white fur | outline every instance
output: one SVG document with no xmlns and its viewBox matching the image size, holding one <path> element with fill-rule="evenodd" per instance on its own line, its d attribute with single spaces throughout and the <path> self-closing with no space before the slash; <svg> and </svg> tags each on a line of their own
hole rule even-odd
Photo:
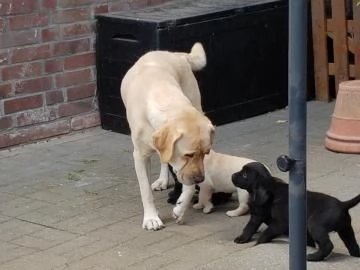
<svg viewBox="0 0 360 270">
<path fill-rule="evenodd" d="M 192 208 L 198 209 L 202 209 L 204 213 L 210 213 L 214 206 L 211 201 L 212 194 L 215 192 L 237 193 L 239 204 L 237 208 L 226 212 L 226 215 L 233 217 L 243 215 L 249 211 L 248 200 L 249 195 L 247 191 L 234 186 L 232 182 L 232 174 L 239 171 L 247 164 L 255 161 L 256 160 L 219 153 L 211 150 L 209 155 L 205 156 L 204 162 L 205 172 L 205 181 L 199 184 L 200 190 L 198 203 L 194 204 Z M 192 197 L 184 196 L 182 193 L 177 203 L 177 211 L 182 213 L 183 216 L 186 210 L 186 209 L 190 202 L 185 200 L 187 199 L 191 201 Z M 269 167 L 268 169 L 270 173 Z"/>
<path fill-rule="evenodd" d="M 193 74 L 193 70 L 198 70 L 205 66 L 206 62 L 206 58 L 204 50 L 200 43 L 196 43 L 193 47 L 190 53 L 175 53 L 163 51 L 153 51 L 146 54 L 139 59 L 127 73 L 124 77 L 121 86 L 121 96 L 126 108 L 127 118 L 131 131 L 131 137 L 134 147 L 133 155 L 136 174 L 139 183 L 142 202 L 144 211 L 143 228 L 150 230 L 160 230 L 164 225 L 158 215 L 154 202 L 152 190 L 159 190 L 166 189 L 168 185 L 168 168 L 166 163 L 162 164 L 159 178 L 150 186 L 149 180 L 150 176 L 150 156 L 157 151 L 152 144 L 152 138 L 153 134 L 165 125 L 186 111 L 198 115 L 204 118 L 201 106 L 201 98 L 196 79 Z M 172 163 L 175 165 L 180 164 L 180 156 L 175 156 Z M 182 219 L 183 213 L 180 211 L 176 216 L 177 220 Z M 189 191 L 184 196 L 186 201 L 191 191 Z M 206 124 L 206 130 L 210 124 Z M 206 137 L 210 136 L 208 131 Z"/>
</svg>

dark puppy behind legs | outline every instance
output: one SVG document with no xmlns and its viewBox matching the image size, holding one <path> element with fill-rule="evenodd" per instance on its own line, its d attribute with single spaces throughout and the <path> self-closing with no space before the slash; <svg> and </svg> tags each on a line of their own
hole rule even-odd
<svg viewBox="0 0 360 270">
<path fill-rule="evenodd" d="M 288 184 L 278 178 L 264 175 L 263 171 L 264 169 L 261 163 L 254 162 L 247 165 L 240 171 L 232 175 L 232 180 L 235 186 L 246 190 L 250 193 L 249 204 L 251 217 L 242 234 L 234 240 L 237 243 L 244 243 L 249 242 L 262 223 L 268 225 L 265 231 L 261 233 L 256 243 L 259 244 L 269 242 L 273 239 L 281 235 L 288 235 Z M 343 202 L 331 196 L 322 193 L 307 191 L 307 223 L 308 237 L 307 241 L 308 245 L 313 246 L 315 242 L 318 247 L 317 251 L 307 256 L 307 261 L 320 261 L 326 258 L 333 251 L 333 244 L 328 236 L 330 232 L 337 232 L 347 248 L 351 256 L 360 257 L 360 252 L 351 223 L 351 217 L 349 213 L 349 209 L 357 205 L 360 201 L 360 195 L 357 196 L 350 200 Z"/>
<path fill-rule="evenodd" d="M 170 173 L 175 182 L 174 189 L 169 192 L 168 194 L 168 198 L 167 202 L 171 204 L 176 204 L 177 199 L 179 198 L 182 192 L 182 185 L 178 180 L 176 175 L 173 170 L 172 166 L 168 165 Z"/>
<path fill-rule="evenodd" d="M 177 200 L 180 196 L 182 192 L 182 185 L 178 180 L 176 175 L 173 170 L 173 168 L 169 165 L 168 164 L 170 173 L 171 174 L 175 182 L 174 189 L 168 193 L 168 198 L 167 202 L 170 204 L 176 204 Z M 212 194 L 212 204 L 217 205 L 225 203 L 229 201 L 232 195 L 231 193 L 217 192 Z M 197 190 L 199 190 L 199 186 L 196 186 Z"/>
</svg>

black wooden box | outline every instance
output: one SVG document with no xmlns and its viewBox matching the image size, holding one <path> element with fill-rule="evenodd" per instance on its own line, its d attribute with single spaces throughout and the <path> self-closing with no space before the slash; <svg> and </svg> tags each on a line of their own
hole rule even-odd
<svg viewBox="0 0 360 270">
<path fill-rule="evenodd" d="M 278 0 L 184 0 L 169 2 L 165 4 L 134 11 L 126 11 L 97 16 L 97 29 L 96 52 L 98 97 L 102 128 L 128 134 L 129 128 L 127 123 L 125 109 L 120 96 L 120 83 L 127 70 L 141 55 L 150 50 L 189 51 L 194 42 L 198 41 L 202 42 L 206 51 L 208 63 L 206 68 L 196 74 L 202 95 L 202 102 L 204 110 L 214 124 L 219 125 L 253 116 L 286 106 L 287 102 L 287 93 L 288 1 Z"/>
</svg>

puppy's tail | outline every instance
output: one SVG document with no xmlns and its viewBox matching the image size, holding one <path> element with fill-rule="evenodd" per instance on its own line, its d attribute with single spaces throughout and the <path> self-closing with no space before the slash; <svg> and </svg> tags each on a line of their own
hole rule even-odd
<svg viewBox="0 0 360 270">
<path fill-rule="evenodd" d="M 347 210 L 354 207 L 355 206 L 360 203 L 360 194 L 355 197 L 347 201 L 342 202 L 344 208 Z"/>
<path fill-rule="evenodd" d="M 186 58 L 189 63 L 190 64 L 193 71 L 197 71 L 203 69 L 206 65 L 206 54 L 204 49 L 201 43 L 198 42 L 194 44 L 190 52 L 191 53 L 186 54 Z"/>
</svg>

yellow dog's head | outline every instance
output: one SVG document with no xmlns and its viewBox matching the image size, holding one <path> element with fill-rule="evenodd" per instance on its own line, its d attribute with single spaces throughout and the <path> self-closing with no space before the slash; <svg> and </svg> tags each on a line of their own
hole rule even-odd
<svg viewBox="0 0 360 270">
<path fill-rule="evenodd" d="M 153 146 L 159 154 L 162 163 L 167 163 L 171 165 L 176 173 L 179 181 L 186 185 L 198 184 L 204 181 L 204 156 L 210 152 L 212 145 L 215 131 L 214 127 L 208 118 L 201 114 L 197 113 L 187 113 L 181 117 L 168 122 L 153 134 Z"/>
</svg>

